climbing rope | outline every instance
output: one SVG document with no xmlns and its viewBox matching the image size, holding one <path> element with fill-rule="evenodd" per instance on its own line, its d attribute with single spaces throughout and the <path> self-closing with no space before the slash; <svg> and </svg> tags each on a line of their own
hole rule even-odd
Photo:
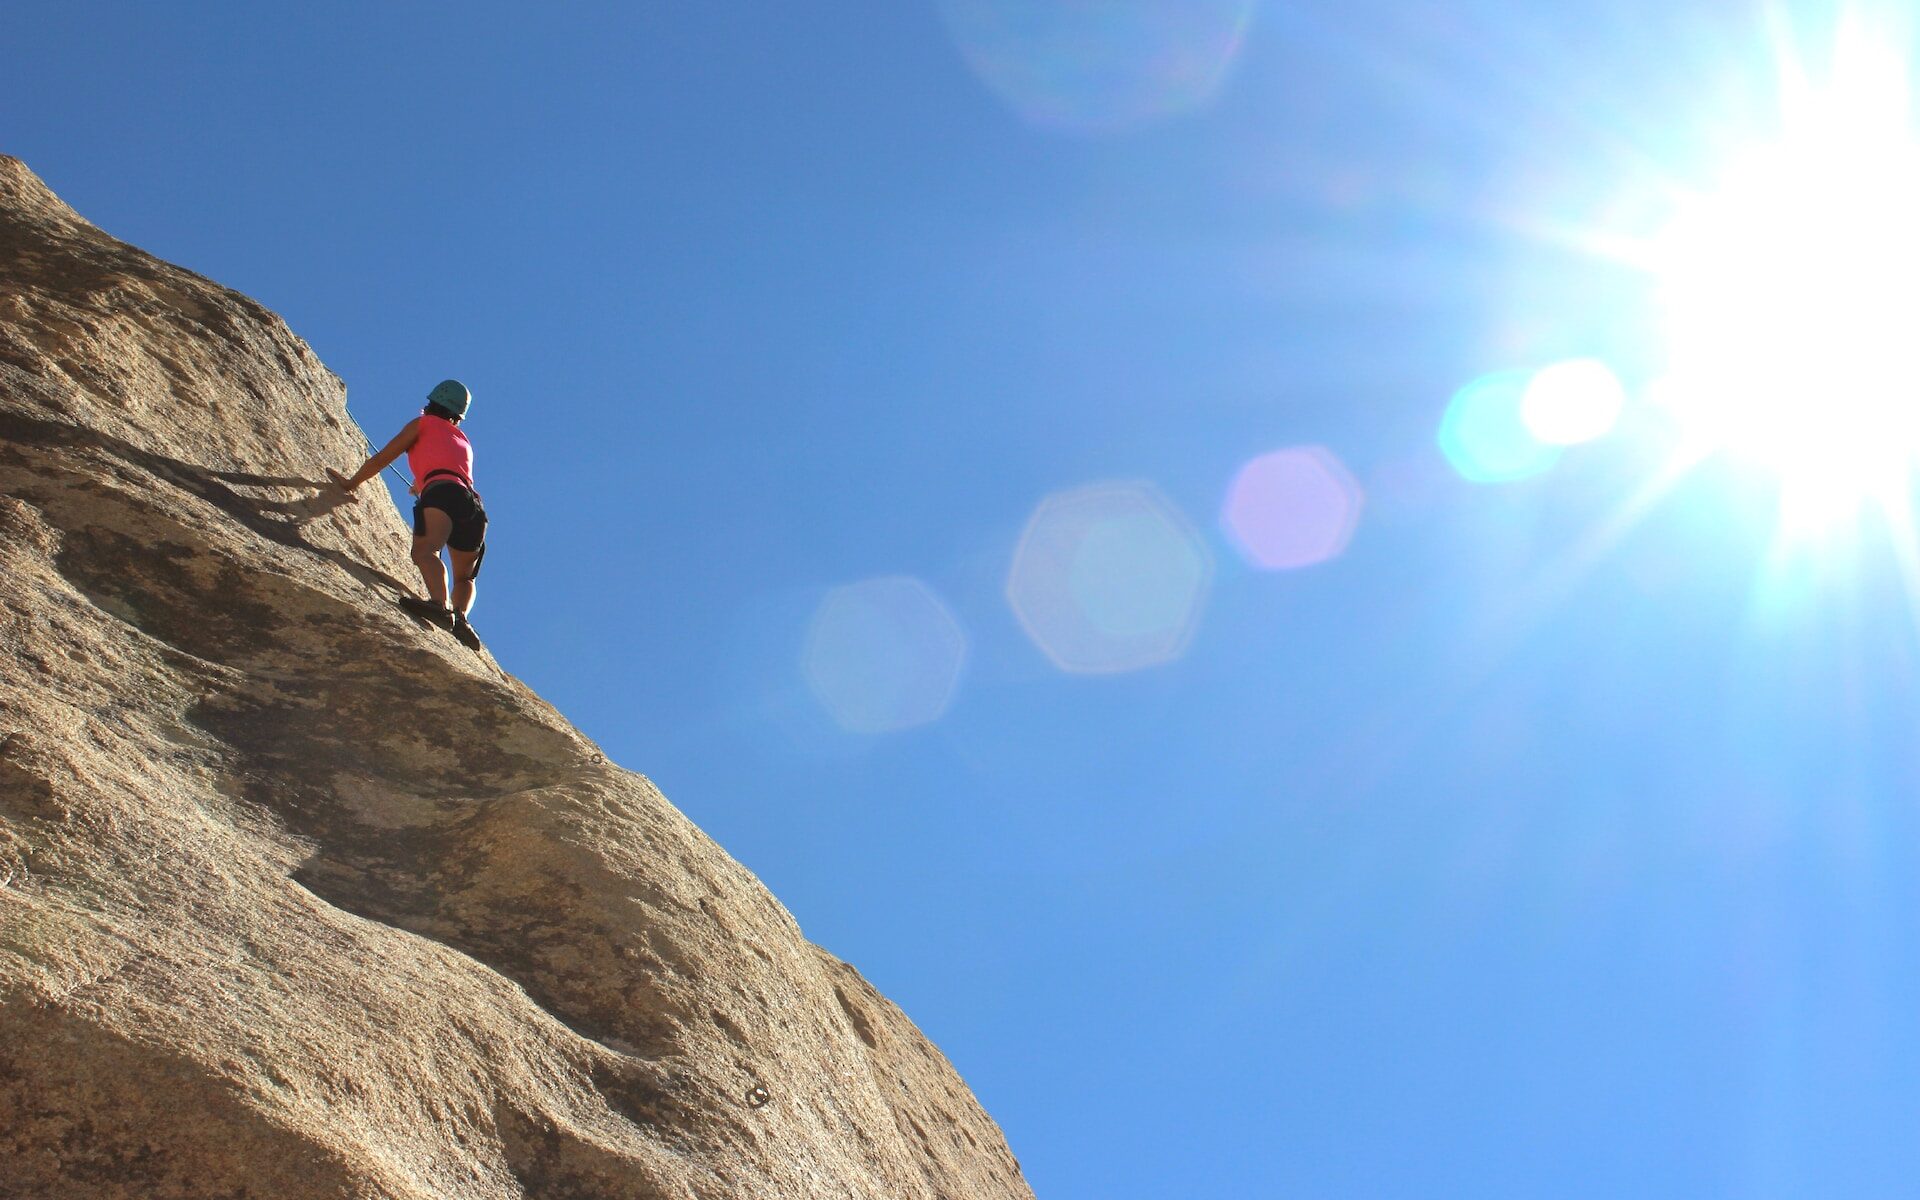
<svg viewBox="0 0 1920 1200">
<path fill-rule="evenodd" d="M 407 492 L 411 495 L 412 481 L 400 472 L 396 464 L 389 464 L 386 469 L 394 474 L 395 478 L 399 480 Z M 362 429 L 362 438 L 370 457 L 377 455 L 378 450 Z"/>
</svg>

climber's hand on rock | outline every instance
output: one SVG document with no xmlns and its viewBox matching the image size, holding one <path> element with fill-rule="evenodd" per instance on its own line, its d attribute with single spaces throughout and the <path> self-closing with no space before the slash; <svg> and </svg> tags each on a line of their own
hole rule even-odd
<svg viewBox="0 0 1920 1200">
<path fill-rule="evenodd" d="M 348 497 L 353 495 L 354 489 L 347 477 L 328 467 L 326 473 L 335 489 L 341 494 Z"/>
</svg>

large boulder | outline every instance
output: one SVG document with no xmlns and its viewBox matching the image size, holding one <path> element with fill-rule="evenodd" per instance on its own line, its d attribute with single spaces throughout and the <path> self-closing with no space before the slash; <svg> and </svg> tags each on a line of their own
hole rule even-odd
<svg viewBox="0 0 1920 1200">
<path fill-rule="evenodd" d="M 621 768 L 496 663 L 402 613 L 393 600 L 413 576 L 404 524 L 373 488 L 344 504 L 317 485 L 365 454 L 339 382 L 281 320 L 252 300 L 106 236 L 73 213 L 17 160 L 0 156 L 0 1192 L 37 1198 L 576 1197 L 908 1200 L 1032 1196 L 999 1131 L 929 1040 L 851 968 L 808 942 L 780 903 L 635 773 Z"/>
</svg>

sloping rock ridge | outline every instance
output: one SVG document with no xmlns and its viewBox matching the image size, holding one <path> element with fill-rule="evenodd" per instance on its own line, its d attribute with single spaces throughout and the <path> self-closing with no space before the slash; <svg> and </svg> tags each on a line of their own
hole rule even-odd
<svg viewBox="0 0 1920 1200">
<path fill-rule="evenodd" d="M 375 495 L 332 502 L 314 485 L 364 456 L 340 384 L 281 320 L 250 299 L 110 238 L 75 215 L 17 160 L 0 156 L 0 1193 L 10 1198 L 536 1198 L 1030 1198 L 1001 1134 L 936 1048 L 850 967 L 810 944 L 775 899 L 636 774 L 617 767 L 525 686 L 392 603 L 412 574 L 400 517 Z"/>
</svg>

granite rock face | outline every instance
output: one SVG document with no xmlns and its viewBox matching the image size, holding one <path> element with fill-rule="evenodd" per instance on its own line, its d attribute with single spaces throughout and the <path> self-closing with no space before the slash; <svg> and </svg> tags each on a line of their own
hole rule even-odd
<svg viewBox="0 0 1920 1200">
<path fill-rule="evenodd" d="M 279 318 L 245 297 L 110 238 L 78 217 L 15 159 L 0 157 L 0 1194 L 25 1198 L 674 1198 L 1030 1198 L 1001 1134 L 936 1047 L 850 967 L 807 942 L 780 903 L 636 774 L 622 769 L 497 664 L 400 612 L 393 596 L 414 581 L 403 522 L 373 487 L 342 503 L 316 485 L 365 455 L 339 383 Z"/>
</svg>

